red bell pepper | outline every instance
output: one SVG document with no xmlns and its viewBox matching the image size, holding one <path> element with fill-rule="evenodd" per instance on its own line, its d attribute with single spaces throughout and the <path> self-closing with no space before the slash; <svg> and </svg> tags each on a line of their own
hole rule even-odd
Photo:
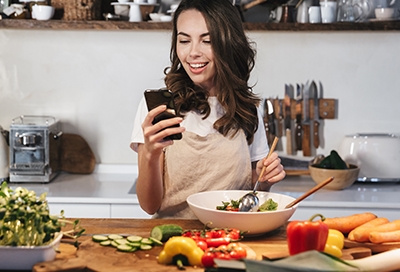
<svg viewBox="0 0 400 272">
<path fill-rule="evenodd" d="M 312 250 L 323 251 L 327 240 L 329 229 L 327 225 L 322 222 L 326 219 L 321 214 L 316 214 L 309 219 L 309 221 L 293 221 L 288 224 L 287 229 L 287 239 L 289 250 L 290 255 L 294 255 L 305 251 Z M 313 221 L 315 217 L 319 217 L 318 216 L 322 219 L 318 221 Z"/>
</svg>

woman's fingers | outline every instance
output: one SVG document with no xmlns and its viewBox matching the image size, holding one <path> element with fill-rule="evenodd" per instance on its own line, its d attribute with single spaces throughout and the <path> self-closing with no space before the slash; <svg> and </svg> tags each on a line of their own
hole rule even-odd
<svg viewBox="0 0 400 272">
<path fill-rule="evenodd" d="M 286 175 L 284 168 L 278 155 L 276 152 L 273 152 L 270 157 L 262 161 L 262 165 L 266 166 L 266 171 L 265 171 L 263 176 L 260 181 L 267 181 L 273 183 L 277 182 L 283 179 Z"/>
</svg>

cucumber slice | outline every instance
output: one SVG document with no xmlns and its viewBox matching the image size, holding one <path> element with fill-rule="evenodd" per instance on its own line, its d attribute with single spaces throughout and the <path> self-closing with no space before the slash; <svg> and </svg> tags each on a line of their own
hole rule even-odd
<svg viewBox="0 0 400 272">
<path fill-rule="evenodd" d="M 148 238 L 143 238 L 140 242 L 141 244 L 152 245 L 153 244 L 152 240 L 151 240 Z"/>
<path fill-rule="evenodd" d="M 143 250 L 148 250 L 152 249 L 152 246 L 148 244 L 141 244 L 140 249 Z"/>
<path fill-rule="evenodd" d="M 153 237 L 149 237 L 149 239 L 153 242 L 153 246 L 154 245 L 162 246 L 163 244 L 161 241 Z"/>
<path fill-rule="evenodd" d="M 130 246 L 126 244 L 122 244 L 124 245 L 119 245 L 117 246 L 117 250 L 125 252 L 131 252 L 137 249 L 133 248 Z"/>
<path fill-rule="evenodd" d="M 138 248 L 142 245 L 141 244 L 140 242 L 135 242 L 133 243 L 129 242 L 126 244 L 132 247 Z"/>
<path fill-rule="evenodd" d="M 156 226 L 151 230 L 150 236 L 162 242 L 163 242 L 167 241 L 170 237 L 175 236 L 179 236 L 182 234 L 183 230 L 179 225 L 173 224 L 166 224 L 162 225 Z"/>
<path fill-rule="evenodd" d="M 104 235 L 93 235 L 92 238 L 93 241 L 96 242 L 100 242 L 108 240 L 108 237 Z"/>
<path fill-rule="evenodd" d="M 123 239 L 123 236 L 122 236 L 118 234 L 110 234 L 109 236 L 108 234 L 108 239 L 113 240 L 119 239 Z"/>
<path fill-rule="evenodd" d="M 118 244 L 120 245 L 127 244 L 128 243 L 127 239 L 123 238 L 121 239 L 117 239 L 113 240 Z"/>
<path fill-rule="evenodd" d="M 126 239 L 130 242 L 134 243 L 136 242 L 140 242 L 143 238 L 141 236 L 131 235 L 133 236 L 128 236 Z"/>
<path fill-rule="evenodd" d="M 102 241 L 101 240 L 100 245 L 105 246 L 110 246 L 112 241 L 108 239 L 109 240 Z"/>
<path fill-rule="evenodd" d="M 120 246 L 119 245 L 117 242 L 114 241 L 116 240 L 112 240 L 111 242 L 111 246 L 116 247 Z"/>
</svg>

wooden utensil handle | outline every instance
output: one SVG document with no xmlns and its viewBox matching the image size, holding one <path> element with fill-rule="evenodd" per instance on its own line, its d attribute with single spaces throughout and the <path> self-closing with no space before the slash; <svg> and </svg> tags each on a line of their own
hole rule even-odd
<svg viewBox="0 0 400 272">
<path fill-rule="evenodd" d="M 287 153 L 288 155 L 292 155 L 293 154 L 292 143 L 292 136 L 291 129 L 286 129 L 286 147 Z"/>
<path fill-rule="evenodd" d="M 314 121 L 313 134 L 314 135 L 313 139 L 314 147 L 317 148 L 319 147 L 319 123 L 318 121 Z"/>
<path fill-rule="evenodd" d="M 329 183 L 334 179 L 334 177 L 330 177 L 321 183 L 317 185 L 308 191 L 300 197 L 296 199 L 285 207 L 285 208 L 289 208 L 295 205 L 306 198 L 320 189 Z"/>
<path fill-rule="evenodd" d="M 295 136 L 296 150 L 302 150 L 302 128 L 301 123 L 297 122 L 296 123 L 295 132 Z"/>
<path fill-rule="evenodd" d="M 308 124 L 303 124 L 302 127 L 303 130 L 302 143 L 303 156 L 311 156 L 311 152 L 310 137 L 311 137 L 310 132 L 310 125 Z"/>
</svg>

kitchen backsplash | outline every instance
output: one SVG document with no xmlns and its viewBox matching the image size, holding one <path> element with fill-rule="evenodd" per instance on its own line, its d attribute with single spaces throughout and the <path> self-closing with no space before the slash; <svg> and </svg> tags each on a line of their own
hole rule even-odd
<svg viewBox="0 0 400 272">
<path fill-rule="evenodd" d="M 85 138 L 94 152 L 98 163 L 111 164 L 137 163 L 137 155 L 129 149 L 130 137 L 137 106 L 146 88 L 158 88 L 163 86 L 163 70 L 169 62 L 170 31 L 64 31 L 42 30 L 18 30 L 0 29 L 0 125 L 8 130 L 13 117 L 25 114 L 54 116 L 59 119 L 65 132 L 79 134 Z M 337 99 L 337 118 L 321 122 L 320 146 L 315 152 L 327 155 L 331 149 L 337 149 L 344 135 L 359 132 L 385 132 L 400 133 L 400 108 L 398 104 L 400 97 L 400 56 L 399 52 L 400 32 L 296 32 L 254 31 L 247 34 L 257 43 L 257 63 L 250 81 L 255 84 L 254 91 L 264 97 L 283 97 L 285 83 L 302 83 L 311 78 L 324 84 L 324 97 Z M 300 151 L 296 157 L 303 157 Z M 284 145 L 285 137 L 281 137 Z"/>
</svg>

